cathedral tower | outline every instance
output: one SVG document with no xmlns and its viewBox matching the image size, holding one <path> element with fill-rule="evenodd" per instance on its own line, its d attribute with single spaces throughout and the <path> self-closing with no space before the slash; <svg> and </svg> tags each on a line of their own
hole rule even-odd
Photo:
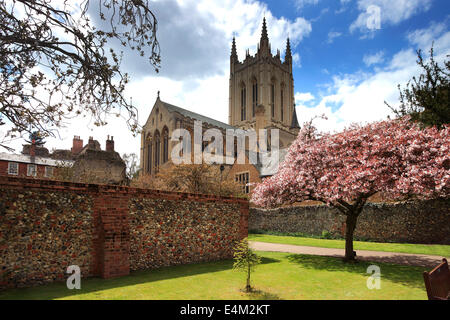
<svg viewBox="0 0 450 320">
<path fill-rule="evenodd" d="M 296 138 L 299 128 L 294 106 L 294 87 L 292 69 L 292 56 L 289 39 L 287 41 L 284 61 L 281 61 L 279 49 L 276 55 L 272 56 L 265 17 L 264 17 L 260 41 L 257 47 L 257 53 L 252 57 L 247 49 L 244 61 L 240 62 L 237 54 L 235 37 L 233 38 L 230 61 L 229 108 L 229 124 L 243 129 L 267 129 L 280 129 L 280 147 L 285 148 Z"/>
</svg>

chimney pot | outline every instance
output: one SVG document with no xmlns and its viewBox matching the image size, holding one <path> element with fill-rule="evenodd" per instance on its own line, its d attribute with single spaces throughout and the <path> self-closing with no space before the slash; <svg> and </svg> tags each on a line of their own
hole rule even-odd
<svg viewBox="0 0 450 320">
<path fill-rule="evenodd" d="M 71 151 L 73 155 L 77 154 L 82 150 L 83 146 L 83 140 L 80 139 L 80 136 L 76 136 L 76 134 L 73 139 L 73 145 Z"/>
<path fill-rule="evenodd" d="M 113 136 L 109 137 L 109 134 L 108 137 L 106 141 L 106 151 L 109 152 L 114 152 L 114 143 Z"/>
</svg>

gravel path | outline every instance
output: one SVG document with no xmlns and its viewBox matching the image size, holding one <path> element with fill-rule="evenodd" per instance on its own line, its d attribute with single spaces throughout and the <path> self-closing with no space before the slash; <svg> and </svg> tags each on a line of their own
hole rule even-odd
<svg viewBox="0 0 450 320">
<path fill-rule="evenodd" d="M 358 260 L 363 260 L 367 261 L 391 263 L 395 264 L 417 266 L 432 268 L 439 264 L 442 260 L 443 257 L 430 255 L 387 252 L 374 251 L 356 250 Z M 279 244 L 262 242 L 250 241 L 250 245 L 253 249 L 261 251 L 268 251 L 285 252 L 301 254 L 316 255 L 323 256 L 338 257 L 342 258 L 344 255 L 344 249 L 338 249 L 303 246 L 283 244 Z"/>
</svg>

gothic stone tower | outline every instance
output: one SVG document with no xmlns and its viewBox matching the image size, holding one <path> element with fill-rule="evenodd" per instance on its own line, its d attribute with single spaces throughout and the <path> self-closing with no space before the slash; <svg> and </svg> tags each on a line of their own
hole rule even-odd
<svg viewBox="0 0 450 320">
<path fill-rule="evenodd" d="M 294 98 L 294 87 L 292 69 L 292 56 L 288 37 L 287 42 L 285 60 L 281 61 L 279 49 L 276 55 L 272 57 L 265 19 L 264 17 L 261 37 L 255 56 L 251 56 L 247 50 L 245 59 L 240 63 L 237 55 L 235 37 L 233 39 L 230 62 L 229 107 L 229 124 L 243 129 L 255 129 L 258 133 L 260 129 L 279 129 L 280 148 L 286 148 L 297 136 L 299 127 L 295 111 Z"/>
</svg>

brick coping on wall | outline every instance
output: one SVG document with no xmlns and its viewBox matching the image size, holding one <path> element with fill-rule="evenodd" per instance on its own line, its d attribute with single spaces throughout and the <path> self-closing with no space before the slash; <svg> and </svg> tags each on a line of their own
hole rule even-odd
<svg viewBox="0 0 450 320">
<path fill-rule="evenodd" d="M 192 193 L 169 191 L 122 186 L 99 184 L 80 183 L 54 180 L 16 177 L 0 176 L 0 185 L 33 189 L 34 188 L 54 190 L 79 191 L 97 193 L 120 193 L 142 195 L 166 196 L 174 199 L 187 200 L 191 199 L 213 201 L 221 200 L 225 202 L 248 203 L 246 199 L 228 196 L 219 196 L 210 194 Z"/>
</svg>

